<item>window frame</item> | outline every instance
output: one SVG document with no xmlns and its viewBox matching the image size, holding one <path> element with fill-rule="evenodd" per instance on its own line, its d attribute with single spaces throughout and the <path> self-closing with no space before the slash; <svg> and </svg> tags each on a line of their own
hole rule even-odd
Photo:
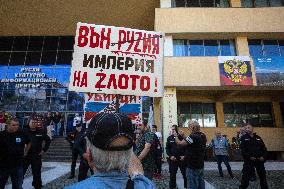
<svg viewBox="0 0 284 189">
<path fill-rule="evenodd" d="M 173 39 L 173 56 L 176 57 L 201 57 L 206 56 L 210 57 L 223 56 L 237 56 L 235 40 L 233 39 L 196 39 L 192 40 L 188 39 Z M 216 55 L 210 56 L 206 55 L 205 48 L 205 41 L 212 41 L 212 40 L 217 42 L 217 51 L 218 55 L 214 56 Z M 194 41 L 202 41 L 202 49 L 203 51 L 202 55 L 192 55 L 192 45 L 190 44 Z M 221 44 L 222 41 L 228 41 L 229 46 L 228 46 L 230 49 L 230 53 L 232 54 L 222 55 Z M 175 42 L 175 41 L 179 41 L 179 42 L 183 41 L 184 48 L 182 49 L 186 49 L 184 52 L 184 54 L 180 53 L 176 53 L 175 55 L 175 44 L 178 44 L 180 47 L 180 44 L 176 43 Z"/>
<path fill-rule="evenodd" d="M 284 54 L 282 55 L 282 54 L 279 41 L 283 41 L 283 39 L 248 39 L 248 44 L 250 55 L 251 56 L 261 56 L 266 57 L 279 56 L 284 56 Z M 277 42 L 277 49 L 278 55 L 267 55 L 267 50 L 265 49 L 265 45 L 264 41 L 273 41 Z M 253 40 L 259 40 L 261 41 L 260 45 L 261 43 L 261 54 L 257 55 L 256 53 L 256 55 L 252 54 L 251 49 L 250 41 L 251 42 L 255 41 Z"/>
<path fill-rule="evenodd" d="M 223 102 L 224 121 L 225 128 L 226 127 L 238 127 L 242 126 L 249 121 L 251 115 L 257 115 L 258 122 L 257 124 L 253 124 L 254 127 L 275 127 L 275 122 L 273 114 L 272 103 L 270 102 L 225 102 L 224 104 Z M 236 121 L 239 119 L 236 119 L 238 116 L 243 117 L 244 115 L 245 119 L 245 123 L 243 119 L 242 122 L 238 123 L 236 122 L 232 122 L 237 125 L 235 126 L 226 126 L 226 120 L 227 122 L 226 115 L 233 115 L 233 116 Z M 262 123 L 264 119 L 261 119 L 263 115 L 267 115 L 266 114 L 270 116 L 271 120 L 271 125 L 262 125 Z M 257 112 L 258 113 L 252 113 L 248 112 L 248 106 L 250 106 L 252 105 L 256 106 Z M 266 106 L 269 105 L 270 107 L 269 113 L 262 113 L 260 107 L 262 106 Z M 232 112 L 228 113 L 226 113 L 226 105 L 233 107 L 233 114 Z M 245 109 L 241 112 L 238 113 L 237 110 L 237 106 L 244 106 Z"/>
<path fill-rule="evenodd" d="M 189 118 L 190 119 L 195 119 L 191 117 L 194 115 L 201 115 L 201 122 L 200 127 L 205 128 L 216 128 L 217 126 L 217 121 L 216 108 L 216 104 L 215 102 L 211 103 L 197 102 L 178 102 L 178 111 L 177 109 L 178 119 L 179 125 L 182 127 L 187 127 L 182 125 L 184 124 L 181 124 L 179 119 L 181 115 L 185 115 L 184 116 Z M 204 117 L 206 116 L 204 115 L 212 115 L 210 114 L 214 114 L 215 125 L 214 127 L 206 126 L 204 125 L 205 121 Z M 192 113 L 192 107 L 190 107 L 194 104 L 197 104 L 201 106 L 201 113 Z M 214 113 L 205 113 L 204 110 L 204 105 L 212 105 L 214 109 Z M 186 113 L 181 113 L 181 106 L 187 107 L 185 108 L 190 112 Z M 197 121 L 200 123 L 200 120 Z"/>
</svg>

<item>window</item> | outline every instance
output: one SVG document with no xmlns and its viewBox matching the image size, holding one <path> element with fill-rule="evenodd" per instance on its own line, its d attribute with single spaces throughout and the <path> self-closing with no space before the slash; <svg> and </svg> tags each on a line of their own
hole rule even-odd
<svg viewBox="0 0 284 189">
<path fill-rule="evenodd" d="M 251 56 L 267 56 L 265 57 L 274 56 L 284 56 L 284 44 L 283 42 L 284 40 L 269 40 L 253 39 L 249 39 L 248 41 L 250 53 Z"/>
<path fill-rule="evenodd" d="M 192 40 L 189 42 L 190 48 L 189 47 L 190 52 L 190 56 L 204 56 L 204 48 L 203 41 L 201 40 Z"/>
<path fill-rule="evenodd" d="M 172 0 L 172 7 L 229 7 L 229 1 L 227 0 Z"/>
<path fill-rule="evenodd" d="M 235 45 L 234 40 L 186 40 L 176 39 L 178 40 L 173 40 L 174 54 L 174 56 L 235 56 L 236 54 L 235 49 Z"/>
<path fill-rule="evenodd" d="M 246 123 L 250 123 L 252 126 L 261 127 L 273 127 L 273 122 L 271 110 L 271 103 L 225 103 L 223 104 L 224 116 L 224 122 L 225 126 L 230 127 L 238 127 L 242 126 Z"/>
<path fill-rule="evenodd" d="M 69 92 L 67 87 L 69 83 L 71 63 L 74 40 L 74 36 L 16 36 L 14 37 L 0 37 L 0 70 L 2 71 L 0 79 L 7 78 L 15 78 L 15 73 L 21 73 L 21 68 L 27 67 L 40 67 L 42 73 L 46 74 L 46 78 L 57 78 L 57 83 L 45 83 L 36 88 L 19 88 L 13 83 L 0 83 L 0 109 L 11 112 L 19 113 L 23 112 L 44 111 L 67 111 L 67 102 L 74 102 L 72 110 L 81 112 L 83 109 L 83 99 L 81 94 Z"/>
<path fill-rule="evenodd" d="M 284 1 L 282 0 L 241 0 L 242 7 L 250 8 L 265 7 L 279 7 L 284 6 Z"/>
<path fill-rule="evenodd" d="M 197 120 L 202 127 L 216 127 L 215 112 L 215 104 L 213 103 L 178 103 L 178 119 L 179 125 L 183 127 L 187 127 L 189 120 L 194 119 L 192 120 Z"/>
<path fill-rule="evenodd" d="M 173 41 L 174 49 L 174 55 L 177 56 L 188 56 L 188 47 L 186 43 L 188 42 L 185 40 L 175 40 Z"/>
<path fill-rule="evenodd" d="M 219 50 L 218 47 L 219 49 L 218 41 L 216 40 L 204 40 L 205 56 L 217 56 L 219 55 L 219 51 L 218 53 Z"/>
<path fill-rule="evenodd" d="M 48 66 L 57 64 L 61 66 L 65 66 L 69 67 L 71 65 L 73 49 L 74 41 L 74 36 L 17 36 L 15 37 L 0 37 L 0 65 L 7 65 L 11 66 L 22 65 L 32 66 L 37 65 Z"/>
</svg>

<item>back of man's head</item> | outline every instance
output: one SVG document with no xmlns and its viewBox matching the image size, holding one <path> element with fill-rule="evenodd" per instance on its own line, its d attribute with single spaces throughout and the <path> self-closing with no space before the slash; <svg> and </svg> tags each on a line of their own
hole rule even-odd
<svg viewBox="0 0 284 189">
<path fill-rule="evenodd" d="M 130 157 L 132 153 L 132 148 L 134 135 L 134 131 L 132 125 L 131 120 L 125 115 L 117 113 L 101 113 L 92 118 L 89 124 L 87 134 L 87 146 L 90 150 L 93 158 L 92 162 L 95 166 L 98 171 L 103 172 L 108 172 L 112 170 L 122 171 L 126 171 Z"/>
<path fill-rule="evenodd" d="M 199 121 L 194 120 L 190 120 L 188 123 L 188 125 L 190 129 L 191 130 L 193 131 L 191 132 L 196 132 L 200 131 L 200 126 L 198 122 Z"/>
</svg>

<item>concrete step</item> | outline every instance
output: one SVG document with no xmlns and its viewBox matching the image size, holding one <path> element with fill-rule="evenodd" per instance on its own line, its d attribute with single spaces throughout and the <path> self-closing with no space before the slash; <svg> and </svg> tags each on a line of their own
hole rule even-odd
<svg viewBox="0 0 284 189">
<path fill-rule="evenodd" d="M 50 161 L 67 162 L 71 162 L 72 158 L 72 151 L 71 151 L 69 142 L 63 137 L 54 137 L 52 141 L 49 149 L 43 158 L 43 161 Z"/>
</svg>

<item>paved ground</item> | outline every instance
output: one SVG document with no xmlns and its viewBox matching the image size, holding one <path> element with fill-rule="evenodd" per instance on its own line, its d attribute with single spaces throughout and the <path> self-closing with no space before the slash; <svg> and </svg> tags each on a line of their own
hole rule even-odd
<svg viewBox="0 0 284 189">
<path fill-rule="evenodd" d="M 230 179 L 226 171 L 224 170 L 225 177 L 223 178 L 218 177 L 217 164 L 214 162 L 205 162 L 205 169 L 206 189 L 233 189 L 238 188 L 240 181 L 241 176 L 242 162 L 231 162 L 231 166 L 236 179 Z M 60 189 L 73 183 L 77 181 L 77 179 L 68 179 L 70 172 L 70 163 L 52 162 L 44 162 L 43 167 L 42 174 L 44 189 Z M 265 164 L 267 171 L 267 175 L 269 187 L 274 189 L 280 189 L 284 188 L 284 179 L 282 179 L 284 176 L 284 162 L 268 162 Z M 168 189 L 169 177 L 168 168 L 167 164 L 163 164 L 163 172 L 164 178 L 159 180 L 153 179 L 158 189 Z M 31 184 L 32 178 L 29 173 L 24 181 L 23 188 L 26 189 L 32 189 Z M 179 189 L 183 189 L 183 178 L 178 170 L 177 179 L 177 185 Z M 259 188 L 259 179 L 255 182 L 251 182 L 249 189 L 255 189 Z M 7 185 L 6 189 L 10 189 L 12 185 Z M 223 170 L 225 167 L 223 164 Z"/>
<path fill-rule="evenodd" d="M 237 189 L 240 184 L 241 176 L 241 171 L 235 171 L 233 172 L 235 177 L 234 179 L 231 179 L 227 173 L 227 171 L 225 172 L 224 170 L 225 175 L 222 179 L 219 175 L 218 171 L 214 171 L 210 170 L 211 171 L 205 171 L 205 179 L 210 183 L 217 189 Z M 284 175 L 284 171 L 267 171 L 268 188 L 273 189 L 283 189 L 284 187 L 284 181 L 283 179 Z M 256 189 L 260 188 L 259 181 L 259 179 L 255 180 L 257 181 L 251 182 L 250 183 L 248 189 Z"/>
</svg>

